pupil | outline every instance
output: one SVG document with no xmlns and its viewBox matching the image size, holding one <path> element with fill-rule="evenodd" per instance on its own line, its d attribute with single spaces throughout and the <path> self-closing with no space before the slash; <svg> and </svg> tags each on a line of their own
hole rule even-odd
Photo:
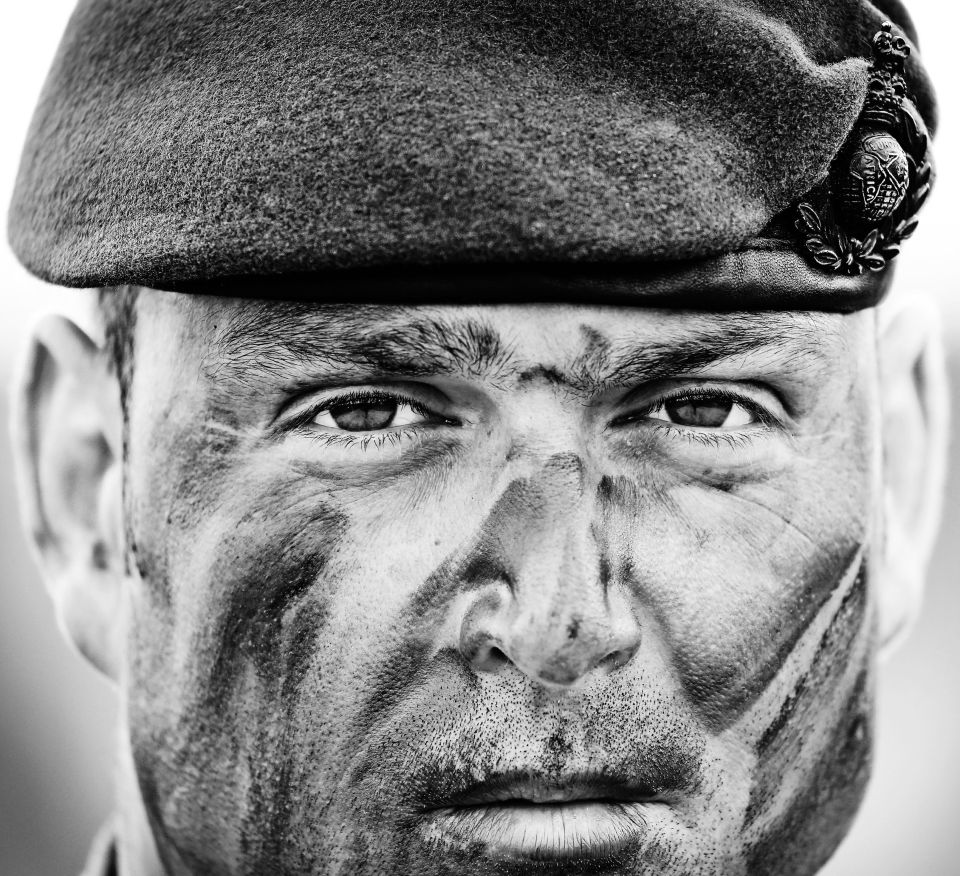
<svg viewBox="0 0 960 876">
<path fill-rule="evenodd" d="M 679 399 L 665 402 L 665 409 L 672 422 L 679 425 L 702 427 L 721 427 L 727 419 L 731 411 L 733 404 L 732 400 L 717 399 L 705 400 Z"/>
<path fill-rule="evenodd" d="M 333 407 L 329 409 L 332 418 L 339 428 L 349 431 L 368 431 L 381 429 L 387 427 L 396 415 L 398 404 L 384 400 L 365 403 L 354 403 L 347 405 Z"/>
</svg>

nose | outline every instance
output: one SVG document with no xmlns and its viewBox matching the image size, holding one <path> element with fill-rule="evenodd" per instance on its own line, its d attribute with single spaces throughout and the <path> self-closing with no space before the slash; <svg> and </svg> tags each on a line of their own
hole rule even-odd
<svg viewBox="0 0 960 876">
<path fill-rule="evenodd" d="M 595 535 L 595 507 L 591 496 L 585 496 L 583 463 L 567 455 L 551 459 L 535 476 L 512 482 L 485 520 L 477 546 L 462 573 L 472 595 L 460 625 L 459 650 L 477 673 L 500 673 L 513 667 L 541 686 L 556 689 L 571 688 L 586 678 L 609 674 L 625 666 L 640 648 L 640 625 L 626 589 L 610 584 L 610 563 Z"/>
</svg>

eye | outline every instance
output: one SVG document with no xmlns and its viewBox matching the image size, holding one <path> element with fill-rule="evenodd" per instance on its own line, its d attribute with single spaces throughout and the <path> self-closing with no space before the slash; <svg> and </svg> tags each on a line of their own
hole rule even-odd
<svg viewBox="0 0 960 876">
<path fill-rule="evenodd" d="M 694 394 L 690 393 L 662 399 L 644 412 L 632 415 L 630 419 L 644 418 L 662 421 L 685 428 L 711 430 L 737 430 L 750 428 L 763 424 L 763 418 L 753 406 L 732 396 L 716 392 L 701 392 Z"/>
<path fill-rule="evenodd" d="M 368 432 L 415 425 L 430 421 L 430 416 L 423 407 L 414 401 L 386 395 L 371 394 L 334 399 L 314 415 L 311 421 L 314 425 L 333 430 L 348 432 Z"/>
</svg>

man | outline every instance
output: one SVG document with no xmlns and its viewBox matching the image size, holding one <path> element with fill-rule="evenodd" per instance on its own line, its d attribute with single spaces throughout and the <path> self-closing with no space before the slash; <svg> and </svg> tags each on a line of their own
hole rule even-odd
<svg viewBox="0 0 960 876">
<path fill-rule="evenodd" d="M 894 258 L 928 192 L 932 99 L 899 4 L 714 2 L 445 4 L 141 3 L 87 0 L 72 19 L 32 127 L 11 215 L 12 244 L 28 268 L 55 283 L 102 287 L 103 347 L 60 317 L 39 326 L 24 375 L 17 425 L 24 513 L 64 628 L 80 651 L 117 684 L 122 706 L 116 818 L 96 846 L 87 872 L 124 874 L 812 874 L 822 867 L 849 827 L 868 779 L 876 655 L 907 628 L 935 528 L 945 406 L 929 322 L 911 303 L 879 313 Z"/>
</svg>

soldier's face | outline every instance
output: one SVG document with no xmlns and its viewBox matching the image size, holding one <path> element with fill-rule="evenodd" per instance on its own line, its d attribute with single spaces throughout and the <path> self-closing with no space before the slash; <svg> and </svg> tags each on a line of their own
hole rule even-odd
<svg viewBox="0 0 960 876">
<path fill-rule="evenodd" d="M 803 874 L 815 872 L 845 832 L 866 782 L 870 750 L 874 599 L 869 579 L 879 520 L 875 331 L 872 314 L 716 314 L 584 306 L 353 308 L 262 304 L 154 293 L 141 297 L 129 422 L 125 501 L 130 570 L 125 698 L 134 763 L 161 854 L 171 873 L 488 874 L 530 873 Z"/>
</svg>

